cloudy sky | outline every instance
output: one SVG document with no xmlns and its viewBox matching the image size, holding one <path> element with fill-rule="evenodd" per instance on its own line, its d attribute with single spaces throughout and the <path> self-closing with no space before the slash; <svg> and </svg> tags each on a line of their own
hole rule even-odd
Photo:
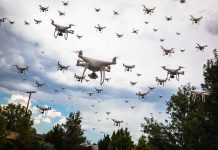
<svg viewBox="0 0 218 150">
<path fill-rule="evenodd" d="M 169 100 L 170 96 L 175 93 L 178 87 L 190 82 L 199 89 L 203 80 L 202 67 L 206 60 L 213 57 L 212 52 L 217 46 L 218 36 L 218 22 L 217 1 L 189 0 L 184 4 L 180 4 L 179 0 L 77 0 L 69 0 L 69 6 L 63 6 L 62 0 L 24 0 L 20 1 L 14 0 L 0 0 L 0 18 L 7 17 L 6 21 L 0 24 L 0 104 L 15 103 L 27 104 L 28 95 L 24 92 L 30 90 L 34 90 L 38 93 L 32 95 L 30 108 L 33 112 L 34 125 L 38 133 L 45 133 L 58 123 L 64 123 L 67 115 L 71 112 L 81 111 L 83 119 L 82 127 L 85 131 L 85 134 L 90 142 L 97 142 L 103 135 L 103 133 L 110 134 L 115 130 L 122 127 L 128 127 L 135 142 L 142 134 L 140 125 L 144 122 L 143 118 L 152 114 L 159 122 L 169 117 L 165 114 L 165 102 Z M 110 61 L 114 56 L 118 57 L 117 64 L 111 66 L 111 72 L 105 74 L 112 79 L 100 86 L 100 74 L 97 73 L 99 77 L 95 80 L 91 79 L 87 82 L 80 83 L 75 80 L 74 74 L 82 74 L 83 68 L 75 66 L 79 55 L 74 52 L 82 49 L 84 55 L 93 58 Z M 162 86 L 156 84 L 155 77 L 166 78 L 166 72 L 160 66 L 165 66 L 173 69 L 179 66 L 184 66 L 184 75 L 180 76 L 180 80 L 172 79 Z M 56 23 L 65 26 L 72 24 L 76 25 L 70 28 L 74 30 L 74 34 L 70 34 L 67 40 L 60 36 L 54 39 L 54 32 L 55 28 L 51 24 L 51 18 Z M 147 92 L 150 85 L 156 88 L 143 99 L 139 100 L 135 93 L 139 91 Z M 175 48 L 175 52 L 171 57 L 164 56 L 160 46 L 167 48 Z M 41 114 L 35 105 L 51 107 L 52 108 L 47 115 Z M 24 74 L 18 74 L 15 65 L 23 66 L 28 65 L 30 69 Z M 56 70 L 58 61 L 62 64 L 70 66 L 69 70 L 64 72 Z M 150 8 L 156 7 L 152 15 L 144 14 L 142 4 Z M 199 25 L 193 24 L 190 20 L 190 15 L 197 17 L 203 17 Z M 136 66 L 132 72 L 124 72 L 123 63 Z M 120 127 L 113 126 L 112 118 L 125 121 Z M 196 43 L 203 45 L 208 45 L 203 52 L 196 50 Z M 94 28 L 97 24 L 106 27 L 101 34 Z M 48 13 L 40 12 L 39 5 L 45 6 L 49 6 Z M 35 81 L 43 82 L 46 85 L 40 88 L 36 87 Z M 96 93 L 95 87 L 104 88 L 101 94 Z M 65 12 L 66 16 L 59 16 L 58 10 Z M 33 19 L 42 20 L 41 24 L 35 24 Z M 139 30 L 138 34 L 132 34 L 133 28 Z M 138 83 L 134 86 L 130 85 L 130 81 L 135 81 Z M 172 17 L 172 21 L 167 22 L 165 17 Z M 116 33 L 123 34 L 122 38 L 117 38 Z M 24 24 L 24 19 L 31 24 L 28 26 Z M 114 15 L 113 10 L 118 11 L 120 15 Z M 76 38 L 76 34 L 84 36 L 80 39 Z M 95 92 L 92 96 L 88 96 L 87 92 Z M 94 8 L 101 8 L 101 11 L 97 13 Z M 8 20 L 15 21 L 15 24 L 10 24 Z M 160 43 L 160 37 L 166 40 Z M 185 52 L 181 53 L 180 49 L 185 49 Z M 158 95 L 164 95 L 161 100 Z M 155 28 L 159 30 L 156 32 L 152 31 Z M 140 78 L 135 74 L 141 73 Z M 91 72 L 86 71 L 86 76 Z M 108 116 L 106 112 L 112 112 Z M 176 32 L 182 33 L 178 36 Z M 126 104 L 124 100 L 130 101 Z M 145 21 L 150 22 L 145 25 Z M 131 106 L 136 106 L 132 110 Z"/>
</svg>

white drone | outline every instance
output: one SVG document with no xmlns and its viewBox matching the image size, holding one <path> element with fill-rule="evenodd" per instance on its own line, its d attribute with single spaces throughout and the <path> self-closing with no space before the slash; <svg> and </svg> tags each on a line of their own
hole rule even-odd
<svg viewBox="0 0 218 150">
<path fill-rule="evenodd" d="M 15 66 L 17 68 L 18 74 L 21 73 L 25 74 L 25 71 L 29 71 L 28 70 L 29 67 L 27 66 L 23 67 L 16 65 L 12 65 Z"/>
<path fill-rule="evenodd" d="M 124 64 L 122 65 L 126 68 L 125 69 L 124 71 L 128 71 L 132 72 L 132 69 L 135 68 L 135 65 L 128 65 Z"/>
<path fill-rule="evenodd" d="M 36 80 L 36 85 L 39 89 L 40 88 L 45 85 L 45 83 L 41 83 L 37 81 Z"/>
<path fill-rule="evenodd" d="M 2 23 L 8 18 L 1 18 L 0 21 L 0 25 L 1 27 L 1 23 Z"/>
<path fill-rule="evenodd" d="M 141 98 L 145 99 L 143 98 L 148 94 L 150 93 L 148 92 L 140 92 L 139 90 L 139 92 L 135 94 L 140 97 L 139 98 L 139 99 Z"/>
<path fill-rule="evenodd" d="M 68 37 L 68 33 L 69 33 L 73 34 L 73 30 L 67 30 L 70 28 L 75 25 L 71 24 L 68 25 L 70 26 L 62 26 L 57 24 L 56 25 L 52 19 L 51 22 L 51 23 L 54 27 L 55 25 L 54 37 L 57 38 L 57 36 L 63 36 L 63 32 L 65 34 L 64 37 L 66 41 Z M 56 33 L 57 31 L 57 35 Z"/>
<path fill-rule="evenodd" d="M 95 76 L 96 78 L 97 74 L 95 72 L 101 71 L 100 72 L 100 76 L 101 76 L 100 80 L 100 84 L 101 86 L 104 82 L 105 78 L 105 71 L 109 68 L 111 68 L 108 66 L 112 65 L 115 65 L 116 63 L 116 57 L 113 58 L 112 61 L 108 61 L 100 60 L 84 56 L 83 57 L 83 52 L 81 51 L 79 51 L 78 57 L 80 58 L 78 62 L 77 60 L 77 66 L 83 66 L 84 68 L 84 72 L 83 70 L 82 78 L 84 75 L 86 70 L 88 69 L 92 71 L 92 74 L 90 74 L 91 77 Z"/>
<path fill-rule="evenodd" d="M 154 14 L 154 11 L 155 7 L 151 8 L 147 8 L 145 5 L 141 5 L 145 8 L 143 8 L 144 14 L 150 14 L 150 17 L 153 12 Z"/>
<path fill-rule="evenodd" d="M 67 65 L 68 66 L 60 64 L 59 60 L 57 66 L 58 67 L 57 70 L 63 71 L 64 74 L 64 70 L 69 70 L 67 69 L 71 66 Z"/>
<path fill-rule="evenodd" d="M 46 107 L 40 106 L 37 105 L 37 109 L 38 107 L 41 111 L 41 113 L 46 115 L 46 114 L 49 112 L 47 111 L 52 109 L 50 107 Z"/>
<path fill-rule="evenodd" d="M 74 79 L 75 77 L 77 81 L 82 83 L 82 79 L 83 81 L 85 78 L 85 76 L 82 76 L 78 75 L 75 73 L 74 75 Z"/>
<path fill-rule="evenodd" d="M 165 82 L 167 81 L 167 77 L 166 79 L 161 79 L 157 77 L 155 77 L 157 82 L 158 82 L 157 86 L 159 84 L 164 86 Z"/>
<path fill-rule="evenodd" d="M 137 82 L 130 81 L 131 86 L 134 86 L 138 83 Z"/>
<path fill-rule="evenodd" d="M 43 21 L 41 20 L 39 20 L 33 19 L 35 22 L 35 24 L 39 24 Z"/>
<path fill-rule="evenodd" d="M 191 20 L 193 25 L 194 23 L 199 25 L 199 23 L 203 17 L 202 16 L 200 17 L 194 17 L 191 15 L 190 14 L 191 19 L 190 17 L 190 22 Z"/>
<path fill-rule="evenodd" d="M 44 7 L 40 5 L 39 4 L 40 12 L 45 12 L 45 14 L 47 10 L 48 11 L 49 6 L 45 7 Z"/>
<path fill-rule="evenodd" d="M 201 96 L 203 102 L 205 102 L 205 96 L 209 95 L 209 93 L 205 91 L 199 90 L 191 90 L 192 99 L 195 100 L 197 96 Z"/>
<path fill-rule="evenodd" d="M 122 123 L 124 122 L 121 120 L 112 119 L 113 123 L 114 121 L 114 126 L 120 126 L 121 122 Z"/>
<path fill-rule="evenodd" d="M 174 49 L 175 48 L 167 49 L 162 46 L 161 45 L 161 49 L 163 50 L 163 56 L 167 55 L 171 56 L 172 55 L 170 54 L 175 52 Z"/>
<path fill-rule="evenodd" d="M 176 69 L 171 69 L 167 68 L 164 66 L 162 66 L 163 69 L 167 71 L 167 79 L 170 80 L 170 78 L 175 78 L 176 76 L 176 78 L 179 82 L 179 75 L 184 75 L 184 71 L 179 71 L 183 68 L 185 67 L 180 66 Z M 168 75 L 170 75 L 169 79 L 168 76 Z"/>
<path fill-rule="evenodd" d="M 197 46 L 195 48 L 199 49 L 198 50 L 203 52 L 204 50 L 208 45 L 201 45 L 197 43 L 196 42 Z"/>
<path fill-rule="evenodd" d="M 96 88 L 95 86 L 95 91 L 96 89 L 97 93 L 99 93 L 103 92 L 103 89 L 101 88 Z"/>
<path fill-rule="evenodd" d="M 93 95 L 93 92 L 87 92 L 88 95 L 91 96 Z"/>
</svg>

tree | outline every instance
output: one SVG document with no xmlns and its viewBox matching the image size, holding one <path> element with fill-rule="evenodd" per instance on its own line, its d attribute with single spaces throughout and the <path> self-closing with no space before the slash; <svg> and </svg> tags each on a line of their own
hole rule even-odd
<svg viewBox="0 0 218 150">
<path fill-rule="evenodd" d="M 148 145 L 145 139 L 145 135 L 144 137 L 143 135 L 139 138 L 138 143 L 135 147 L 134 150 L 149 150 Z"/>
<path fill-rule="evenodd" d="M 80 150 L 84 147 L 82 145 L 86 140 L 86 139 L 83 135 L 83 130 L 81 128 L 82 119 L 80 115 L 80 112 L 73 113 L 71 112 L 67 118 L 66 120 L 66 124 L 63 124 L 64 128 L 65 128 L 66 132 L 64 139 L 64 149 L 69 150 Z"/>
<path fill-rule="evenodd" d="M 64 140 L 65 132 L 62 126 L 62 125 L 57 124 L 57 125 L 54 126 L 52 130 L 47 133 L 45 137 L 45 141 L 50 143 L 53 144 L 55 149 L 59 150 L 63 149 Z"/>
<path fill-rule="evenodd" d="M 120 129 L 118 129 L 117 132 L 114 131 L 111 137 L 111 140 L 109 146 L 109 150 L 130 150 L 132 149 L 134 145 L 133 146 L 133 141 L 132 141 L 130 133 L 126 127 L 125 130 L 122 128 Z"/>
<path fill-rule="evenodd" d="M 101 138 L 98 142 L 98 144 L 99 150 L 108 150 L 110 142 L 110 136 L 108 135 L 105 136 L 105 134 L 102 140 Z"/>
</svg>

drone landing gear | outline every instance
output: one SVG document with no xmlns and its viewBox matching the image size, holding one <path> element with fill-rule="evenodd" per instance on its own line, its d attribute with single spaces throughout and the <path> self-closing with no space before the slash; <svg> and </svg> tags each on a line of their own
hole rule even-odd
<svg viewBox="0 0 218 150">
<path fill-rule="evenodd" d="M 59 31 L 58 36 L 63 36 L 63 34 L 64 33 L 60 32 Z"/>
<path fill-rule="evenodd" d="M 175 76 L 174 75 L 170 75 L 170 78 L 175 78 Z"/>
<path fill-rule="evenodd" d="M 88 75 L 91 79 L 97 79 L 98 77 L 98 75 L 94 72 Z"/>
</svg>

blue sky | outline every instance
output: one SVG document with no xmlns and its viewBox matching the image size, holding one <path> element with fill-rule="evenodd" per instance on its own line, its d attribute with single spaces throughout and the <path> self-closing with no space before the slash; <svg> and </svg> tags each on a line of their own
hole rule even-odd
<svg viewBox="0 0 218 150">
<path fill-rule="evenodd" d="M 0 31 L 0 104 L 15 103 L 19 103 L 26 105 L 28 95 L 24 92 L 28 90 L 35 90 L 38 92 L 32 96 L 30 108 L 33 112 L 34 127 L 36 128 L 38 133 L 45 133 L 51 129 L 57 123 L 64 123 L 66 117 L 71 112 L 81 111 L 83 119 L 82 128 L 86 130 L 85 133 L 89 141 L 96 142 L 104 135 L 100 132 L 110 134 L 119 127 L 113 126 L 112 118 L 125 121 L 121 127 L 128 127 L 135 142 L 142 135 L 140 124 L 143 123 L 143 117 L 150 116 L 151 112 L 157 120 L 162 122 L 168 117 L 165 111 L 165 102 L 169 100 L 171 95 L 175 93 L 178 87 L 185 84 L 190 83 L 198 88 L 203 81 L 203 65 L 208 59 L 213 57 L 212 49 L 216 48 L 218 39 L 218 25 L 217 2 L 213 0 L 206 2 L 202 0 L 191 0 L 184 4 L 180 4 L 178 0 L 155 0 L 149 1 L 139 0 L 135 1 L 129 0 L 79 0 L 69 0 L 69 6 L 63 6 L 61 0 L 40 0 L 32 1 L 24 0 L 20 1 L 10 0 L 1 0 L 0 7 L 0 19 L 4 17 L 8 19 L 0 25 Z M 83 50 L 84 55 L 93 58 L 110 61 L 114 56 L 118 57 L 117 64 L 111 66 L 111 72 L 106 72 L 106 77 L 111 77 L 111 80 L 100 86 L 99 82 L 100 74 L 96 80 L 80 83 L 74 79 L 74 74 L 82 74 L 83 68 L 75 66 L 79 56 L 74 51 Z M 183 65 L 185 74 L 181 76 L 179 82 L 175 79 L 166 82 L 165 86 L 156 85 L 155 77 L 166 78 L 166 72 L 160 67 L 164 65 L 169 68 L 176 68 Z M 55 20 L 56 23 L 61 25 L 76 24 L 72 29 L 76 33 L 70 34 L 67 40 L 62 37 L 54 38 L 54 26 L 51 25 L 51 19 Z M 139 100 L 135 93 L 140 91 L 147 92 L 150 85 L 156 87 L 143 100 Z M 175 48 L 175 52 L 171 57 L 164 56 L 160 47 L 161 45 L 167 48 Z M 40 115 L 36 105 L 44 106 L 48 106 L 52 108 L 47 115 Z M 29 70 L 24 74 L 18 74 L 14 65 L 24 66 L 28 64 Z M 64 72 L 57 71 L 57 62 L 59 61 L 63 64 L 70 65 L 70 69 Z M 204 16 L 199 25 L 190 23 L 190 14 L 197 17 Z M 143 13 L 143 5 L 150 7 L 156 7 L 152 16 Z M 122 63 L 136 66 L 132 72 L 125 72 Z M 195 47 L 197 42 L 203 45 L 207 44 L 208 46 L 203 52 L 199 52 Z M 94 27 L 98 24 L 107 27 L 102 33 L 97 32 Z M 38 5 L 49 6 L 49 9 L 47 13 L 40 12 Z M 35 80 L 45 83 L 40 89 L 35 86 Z M 95 93 L 95 87 L 101 87 L 104 91 L 100 94 Z M 60 17 L 58 14 L 58 10 L 66 12 L 66 16 Z M 43 20 L 41 24 L 35 24 L 33 19 Z M 133 34 L 132 32 L 133 28 L 139 29 L 139 34 Z M 118 39 L 115 33 L 124 34 L 123 38 Z M 129 81 L 138 81 L 134 87 L 130 85 Z M 164 19 L 172 15 L 173 20 L 168 22 Z M 113 9 L 119 12 L 118 16 L 113 16 Z M 99 13 L 94 12 L 94 8 L 102 8 Z M 24 20 L 30 22 L 29 26 L 24 26 Z M 93 96 L 88 96 L 86 92 L 94 92 Z M 8 20 L 15 21 L 15 24 L 10 25 Z M 85 36 L 80 39 L 76 37 L 77 34 Z M 137 77 L 136 73 L 141 73 L 143 76 Z M 108 117 L 106 110 L 112 112 Z M 165 42 L 160 42 L 160 38 L 164 38 Z M 180 49 L 185 49 L 184 53 L 180 53 Z M 152 31 L 155 28 L 159 28 L 157 32 Z M 161 100 L 158 95 L 164 95 Z M 125 103 L 124 100 L 129 100 L 129 103 Z M 91 72 L 86 71 L 86 76 Z M 130 106 L 135 106 L 133 111 Z M 175 35 L 179 31 L 181 35 Z M 147 24 L 143 23 L 146 21 L 150 22 Z M 10 5 L 15 2 L 17 5 Z M 34 43 L 38 43 L 37 47 Z M 54 90 L 58 90 L 57 94 Z"/>
</svg>

